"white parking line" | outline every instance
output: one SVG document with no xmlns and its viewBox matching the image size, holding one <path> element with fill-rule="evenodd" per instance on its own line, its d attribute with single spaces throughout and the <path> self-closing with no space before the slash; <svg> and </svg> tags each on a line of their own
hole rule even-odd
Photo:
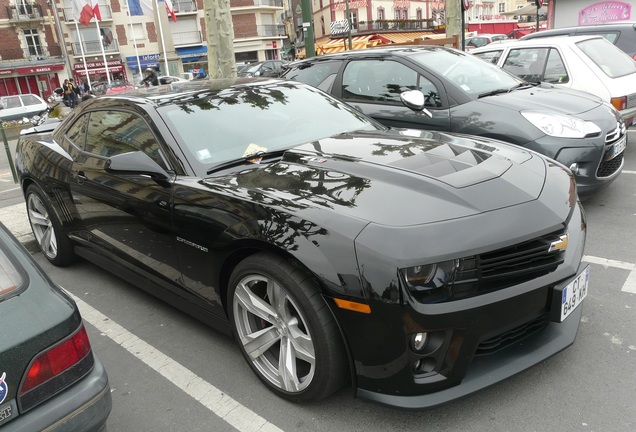
<svg viewBox="0 0 636 432">
<path fill-rule="evenodd" d="M 283 431 L 227 395 L 186 368 L 139 338 L 86 303 L 72 294 L 68 293 L 76 302 L 84 319 L 104 334 L 171 382 L 240 432 L 283 432 Z"/>
<path fill-rule="evenodd" d="M 631 174 L 636 174 L 636 171 L 627 170 L 623 170 L 622 173 Z"/>
<path fill-rule="evenodd" d="M 636 294 L 636 264 L 591 256 L 583 256 L 583 261 L 590 263 L 595 264 L 601 265 L 605 267 L 610 267 L 623 269 L 630 270 L 630 273 L 627 278 L 625 283 L 620 291 Z"/>
</svg>

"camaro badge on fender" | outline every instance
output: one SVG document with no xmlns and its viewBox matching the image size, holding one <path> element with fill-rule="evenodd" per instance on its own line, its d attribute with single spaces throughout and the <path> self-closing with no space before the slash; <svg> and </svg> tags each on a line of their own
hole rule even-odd
<svg viewBox="0 0 636 432">
<path fill-rule="evenodd" d="M 568 243 L 568 236 L 569 235 L 566 234 L 559 236 L 559 240 L 557 240 L 551 243 L 548 252 L 550 253 L 554 251 L 564 251 L 567 249 Z"/>
</svg>

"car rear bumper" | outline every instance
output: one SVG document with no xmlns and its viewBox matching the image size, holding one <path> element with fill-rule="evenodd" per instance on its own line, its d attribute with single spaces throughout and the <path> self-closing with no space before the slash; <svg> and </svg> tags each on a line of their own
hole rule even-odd
<svg viewBox="0 0 636 432">
<path fill-rule="evenodd" d="M 75 384 L 46 402 L 6 423 L 2 427 L 2 432 L 21 431 L 66 432 L 96 432 L 104 430 L 108 416 L 112 407 L 110 388 L 106 372 L 101 362 L 95 357 L 94 366 L 91 373 Z"/>
</svg>

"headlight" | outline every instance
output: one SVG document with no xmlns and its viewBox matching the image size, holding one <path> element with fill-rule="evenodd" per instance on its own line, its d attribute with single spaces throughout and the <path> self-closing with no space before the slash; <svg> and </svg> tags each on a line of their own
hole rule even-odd
<svg viewBox="0 0 636 432">
<path fill-rule="evenodd" d="M 583 138 L 601 133 L 601 129 L 594 123 L 573 117 L 532 111 L 521 111 L 521 114 L 532 124 L 546 134 L 554 137 L 571 138 Z"/>
<path fill-rule="evenodd" d="M 460 266 L 460 260 L 451 260 L 433 264 L 420 265 L 399 270 L 406 284 L 409 289 L 419 291 L 441 288 L 454 281 Z"/>
</svg>

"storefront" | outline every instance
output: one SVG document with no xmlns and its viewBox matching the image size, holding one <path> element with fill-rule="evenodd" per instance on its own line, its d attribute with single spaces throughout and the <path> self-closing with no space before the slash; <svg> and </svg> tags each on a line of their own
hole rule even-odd
<svg viewBox="0 0 636 432">
<path fill-rule="evenodd" d="M 50 95 L 55 88 L 60 86 L 60 80 L 56 72 L 65 69 L 63 64 L 52 65 L 25 67 L 21 67 L 5 69 L 0 69 L 0 96 L 14 95 L 19 94 L 35 94 L 40 96 L 45 99 Z"/>
<path fill-rule="evenodd" d="M 184 72 L 188 72 L 193 73 L 195 77 L 203 71 L 207 70 L 208 66 L 207 46 L 196 46 L 194 47 L 190 47 L 176 48 L 176 52 L 182 63 Z"/>
<path fill-rule="evenodd" d="M 78 83 L 83 83 L 86 79 L 86 72 L 87 70 L 92 84 L 107 82 L 107 71 L 111 81 L 118 81 L 116 80 L 127 81 L 127 75 L 121 60 L 109 60 L 105 66 L 103 61 L 96 61 L 86 62 L 86 65 L 81 61 L 73 65 L 73 79 Z"/>
<path fill-rule="evenodd" d="M 130 56 L 125 58 L 127 66 L 132 73 L 132 79 L 135 83 L 142 79 L 143 71 L 148 68 L 151 68 L 157 71 L 161 70 L 160 69 L 160 53 L 151 54 L 136 56 Z M 141 71 L 138 70 L 141 65 Z"/>
</svg>

